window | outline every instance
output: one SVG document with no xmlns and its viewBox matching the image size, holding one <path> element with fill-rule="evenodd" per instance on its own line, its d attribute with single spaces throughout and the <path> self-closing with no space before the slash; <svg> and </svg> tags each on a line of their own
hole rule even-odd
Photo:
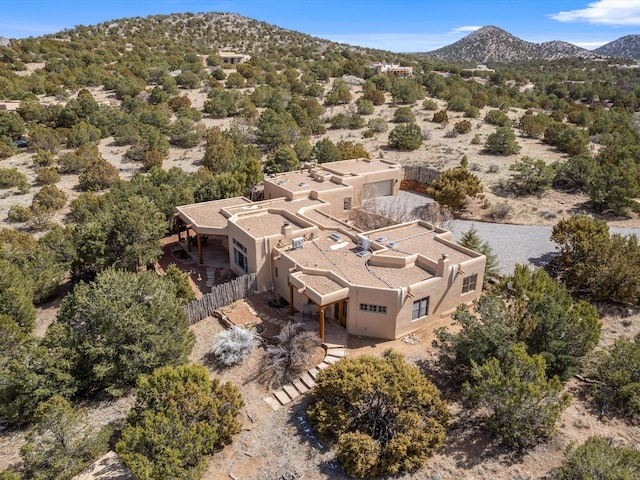
<svg viewBox="0 0 640 480">
<path fill-rule="evenodd" d="M 379 305 L 363 304 L 361 303 L 359 306 L 359 310 L 362 311 L 378 313 L 385 314 L 387 313 L 387 308 L 388 307 Z"/>
<path fill-rule="evenodd" d="M 470 276 L 463 279 L 462 290 L 462 294 L 469 293 L 467 292 L 475 291 L 477 282 L 477 274 L 474 274 Z"/>
<path fill-rule="evenodd" d="M 421 318 L 428 315 L 429 301 L 429 296 L 424 298 L 420 299 L 413 302 L 412 317 L 412 322 Z"/>
<path fill-rule="evenodd" d="M 278 269 L 279 268 L 275 267 L 275 276 L 277 279 L 278 275 Z"/>
<path fill-rule="evenodd" d="M 234 262 L 243 272 L 248 273 L 248 265 L 246 253 L 247 253 L 247 249 L 234 238 L 233 240 L 234 254 Z"/>
<path fill-rule="evenodd" d="M 351 202 L 351 197 L 345 197 L 343 200 L 343 210 L 350 210 L 351 208 L 352 200 Z"/>
</svg>

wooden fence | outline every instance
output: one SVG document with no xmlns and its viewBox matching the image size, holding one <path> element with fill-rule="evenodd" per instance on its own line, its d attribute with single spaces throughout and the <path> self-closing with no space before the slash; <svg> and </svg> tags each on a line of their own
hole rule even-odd
<svg viewBox="0 0 640 480">
<path fill-rule="evenodd" d="M 192 325 L 213 314 L 215 310 L 230 304 L 240 299 L 245 298 L 253 294 L 257 291 L 256 280 L 256 274 L 249 274 L 237 278 L 229 282 L 213 287 L 211 293 L 208 293 L 199 299 L 193 301 L 183 307 L 190 324 Z"/>
<path fill-rule="evenodd" d="M 430 184 L 438 178 L 440 174 L 440 171 L 434 168 L 425 166 L 417 165 L 407 165 L 403 166 L 404 176 L 404 180 L 409 181 L 413 181 L 426 184 Z"/>
</svg>

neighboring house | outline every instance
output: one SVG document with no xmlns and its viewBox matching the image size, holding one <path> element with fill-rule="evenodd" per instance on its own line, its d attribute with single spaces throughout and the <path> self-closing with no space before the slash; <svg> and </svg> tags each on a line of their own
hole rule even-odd
<svg viewBox="0 0 640 480">
<path fill-rule="evenodd" d="M 257 273 L 258 290 L 263 291 L 273 288 L 290 303 L 291 315 L 296 310 L 318 316 L 321 338 L 326 317 L 332 318 L 344 326 L 350 334 L 386 339 L 394 339 L 426 327 L 434 328 L 461 303 L 469 304 L 480 295 L 486 257 L 454 243 L 451 233 L 419 220 L 366 232 L 359 231 L 345 221 L 349 209 L 359 206 L 363 199 L 397 194 L 402 173 L 401 165 L 379 160 L 348 160 L 323 165 L 307 170 L 282 174 L 265 180 L 265 201 L 254 202 L 242 197 L 177 207 L 176 220 L 195 233 L 202 264 L 202 237 L 217 236 L 228 251 L 230 267 L 236 274 Z"/>
<path fill-rule="evenodd" d="M 0 47 L 10 47 L 11 43 L 10 39 L 5 37 L 0 37 Z"/>
<path fill-rule="evenodd" d="M 218 54 L 223 64 L 232 65 L 239 64 L 247 62 L 251 60 L 251 56 L 227 51 L 219 51 Z"/>
<path fill-rule="evenodd" d="M 371 66 L 377 74 L 385 73 L 390 74 L 397 76 L 404 77 L 412 75 L 412 67 L 406 66 L 401 66 L 397 64 L 389 64 L 382 62 L 374 62 Z"/>
</svg>

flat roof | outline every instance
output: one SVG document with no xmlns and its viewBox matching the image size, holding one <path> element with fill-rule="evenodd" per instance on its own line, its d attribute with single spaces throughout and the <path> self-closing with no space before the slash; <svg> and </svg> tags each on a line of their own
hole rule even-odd
<svg viewBox="0 0 640 480">
<path fill-rule="evenodd" d="M 259 238 L 279 234 L 282 226 L 286 221 L 293 226 L 300 228 L 304 228 L 304 226 L 296 221 L 295 217 L 288 217 L 278 213 L 263 210 L 255 214 L 239 216 L 232 222 L 255 238 Z"/>
<path fill-rule="evenodd" d="M 317 191 L 323 191 L 344 188 L 350 188 L 350 186 L 336 183 L 331 181 L 333 175 L 329 172 L 325 172 L 324 181 L 315 180 L 311 173 L 307 171 L 301 172 L 292 172 L 286 173 L 270 178 L 265 178 L 265 181 L 282 187 L 292 192 L 299 192 L 316 190 Z"/>
<path fill-rule="evenodd" d="M 442 254 L 447 254 L 450 261 L 454 264 L 460 263 L 475 257 L 445 243 L 438 237 L 445 232 L 438 232 L 423 226 L 417 223 L 403 224 L 390 228 L 382 229 L 365 234 L 370 240 L 375 241 L 376 238 L 385 237 L 386 243 L 380 243 L 388 248 L 386 255 L 401 256 L 418 253 L 435 262 L 441 258 Z M 389 242 L 395 242 L 397 247 L 389 248 Z"/>
<path fill-rule="evenodd" d="M 244 197 L 234 197 L 234 198 L 210 201 L 194 204 L 179 206 L 175 208 L 184 221 L 194 226 L 205 228 L 225 228 L 227 225 L 227 218 L 221 213 L 221 209 L 233 206 L 240 206 L 252 203 L 251 200 Z"/>
<path fill-rule="evenodd" d="M 324 230 L 312 241 L 305 241 L 303 248 L 291 250 L 282 249 L 283 254 L 290 257 L 301 266 L 310 268 L 330 270 L 352 284 L 383 288 L 399 288 L 431 278 L 435 275 L 416 263 L 401 266 L 369 265 L 368 260 L 376 253 L 359 256 L 360 249 L 355 242 L 346 235 L 335 230 Z M 436 263 L 443 253 L 447 253 L 452 264 L 456 264 L 475 257 L 443 243 L 438 237 L 439 233 L 415 222 L 379 232 L 370 232 L 366 236 L 373 242 L 388 249 L 375 251 L 380 255 L 406 257 L 418 254 L 425 256 Z M 397 242 L 394 248 L 388 248 L 388 241 Z M 376 242 L 375 238 L 385 237 L 385 242 Z"/>
<path fill-rule="evenodd" d="M 330 172 L 336 173 L 343 176 L 347 176 L 351 174 L 359 175 L 364 173 L 368 173 L 393 169 L 400 169 L 400 164 L 385 161 L 377 159 L 352 159 L 342 161 L 327 163 L 319 165 L 324 169 Z"/>
</svg>

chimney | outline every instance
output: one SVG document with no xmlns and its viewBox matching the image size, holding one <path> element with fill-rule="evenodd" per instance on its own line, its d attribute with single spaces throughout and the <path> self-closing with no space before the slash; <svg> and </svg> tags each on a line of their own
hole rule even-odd
<svg viewBox="0 0 640 480">
<path fill-rule="evenodd" d="M 292 239 L 293 229 L 289 221 L 285 221 L 281 227 L 281 234 L 283 235 L 284 239 Z"/>
<path fill-rule="evenodd" d="M 436 276 L 439 277 L 443 277 L 445 276 L 445 272 L 448 272 L 450 264 L 450 260 L 448 258 L 448 254 L 442 254 L 440 260 L 439 258 L 438 263 L 436 269 Z"/>
</svg>

